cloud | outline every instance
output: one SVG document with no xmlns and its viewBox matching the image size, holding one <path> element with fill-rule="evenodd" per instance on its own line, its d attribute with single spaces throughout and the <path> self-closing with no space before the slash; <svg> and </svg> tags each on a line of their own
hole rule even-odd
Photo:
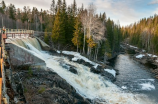
<svg viewBox="0 0 158 104">
<path fill-rule="evenodd" d="M 131 23 L 136 21 L 137 19 L 138 21 L 138 17 L 139 13 L 137 13 L 137 11 L 133 8 L 131 7 L 133 6 L 129 6 L 127 2 L 123 0 L 116 1 L 110 0 L 96 0 L 95 4 L 97 5 L 98 9 L 98 11 L 105 11 L 108 17 L 112 18 L 114 21 L 118 21 L 119 20 L 121 25 L 123 26 Z"/>
<path fill-rule="evenodd" d="M 7 6 L 8 5 L 11 3 L 14 4 L 16 8 L 21 8 L 21 9 L 25 6 L 29 6 L 32 10 L 33 7 L 37 7 L 40 11 L 41 8 L 45 10 L 49 10 L 51 2 L 51 0 L 24 0 L 26 1 L 22 0 L 5 0 Z"/>
<path fill-rule="evenodd" d="M 84 6 L 84 7 L 88 7 L 89 4 L 92 3 L 97 6 L 97 13 L 104 12 L 106 12 L 107 16 L 114 20 L 115 21 L 119 20 L 121 25 L 125 25 L 130 24 L 134 22 L 139 20 L 141 17 L 148 16 L 151 14 L 154 9 L 153 8 L 151 12 L 151 10 L 147 12 L 145 11 L 148 7 L 145 6 L 152 0 L 148 1 L 150 0 L 76 0 L 78 8 L 79 6 L 80 8 L 83 2 Z M 15 4 L 16 8 L 19 7 L 19 8 L 23 8 L 25 6 L 30 6 L 31 10 L 33 6 L 34 7 L 37 7 L 40 11 L 41 7 L 43 10 L 49 10 L 51 3 L 52 0 L 5 0 L 5 1 L 8 6 L 10 2 L 11 3 Z M 67 5 L 68 5 L 72 4 L 74 0 L 66 0 Z M 156 3 L 156 1 L 158 2 L 158 0 L 156 0 L 152 1 Z M 141 9 L 145 9 L 144 11 L 140 11 Z M 58 1 L 56 0 L 55 0 L 56 2 Z"/>
<path fill-rule="evenodd" d="M 158 4 L 158 0 L 155 0 L 149 3 L 150 4 Z"/>
</svg>

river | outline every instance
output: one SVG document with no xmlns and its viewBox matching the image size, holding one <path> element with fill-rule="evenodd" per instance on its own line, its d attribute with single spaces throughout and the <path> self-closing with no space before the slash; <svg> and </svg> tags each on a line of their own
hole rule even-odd
<svg viewBox="0 0 158 104">
<path fill-rule="evenodd" d="M 151 100 L 156 100 L 157 104 L 158 104 L 158 80 L 154 78 L 150 72 L 149 73 L 149 68 L 139 63 L 134 60 L 127 54 L 120 54 L 115 61 L 113 66 L 114 68 L 119 70 L 119 75 L 117 75 L 117 79 L 115 83 L 117 85 L 127 91 L 134 93 L 144 94 L 148 96 Z"/>
<path fill-rule="evenodd" d="M 77 93 L 81 95 L 82 97 L 90 99 L 93 102 L 97 101 L 100 104 L 156 104 L 152 100 L 157 98 L 153 95 L 156 94 L 157 84 L 156 80 L 152 78 L 151 73 L 147 72 L 146 68 L 131 59 L 130 59 L 128 55 L 122 55 L 118 56 L 118 57 L 115 64 L 115 68 L 120 70 L 120 74 L 117 76 L 117 80 L 114 84 L 102 76 L 98 74 L 93 73 L 90 71 L 90 67 L 85 66 L 72 61 L 67 58 L 66 57 L 53 55 L 41 50 L 41 46 L 35 38 L 34 39 L 30 39 L 10 40 L 13 44 L 15 44 L 19 47 L 35 56 L 44 61 L 45 61 L 46 65 L 47 68 L 56 73 L 62 78 L 66 81 L 75 89 Z M 72 67 L 77 71 L 77 74 L 72 73 L 70 70 L 71 66 Z M 149 97 L 148 98 L 142 94 L 148 95 Z M 122 89 L 123 87 L 124 91 Z"/>
</svg>

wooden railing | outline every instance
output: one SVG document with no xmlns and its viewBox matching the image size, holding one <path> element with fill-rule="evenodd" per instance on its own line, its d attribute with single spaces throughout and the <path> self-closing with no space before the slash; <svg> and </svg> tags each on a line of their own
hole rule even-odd
<svg viewBox="0 0 158 104">
<path fill-rule="evenodd" d="M 33 33 L 34 35 L 34 30 L 18 29 L 5 29 L 4 33 L 3 31 L 0 27 L 0 33 L 6 34 L 6 38 L 12 37 L 13 38 L 17 37 L 15 36 L 22 37 L 22 36 L 25 37 L 32 37 Z"/>
<path fill-rule="evenodd" d="M 5 78 L 4 63 L 5 57 L 6 59 L 5 52 L 5 42 L 4 44 L 5 36 L 7 34 L 4 34 L 0 33 L 1 38 L 0 45 L 0 62 L 1 68 L 0 66 L 1 70 L 0 73 L 1 71 L 0 76 L 0 104 L 2 104 L 2 100 L 3 102 L 3 104 L 7 104 L 10 102 L 8 101 L 9 99 L 7 95 L 6 82 Z"/>
<path fill-rule="evenodd" d="M 0 62 L 1 66 L 0 77 L 0 104 L 1 104 L 2 98 L 2 72 L 3 74 L 2 70 L 3 66 L 3 61 L 1 56 Z M 1 46 L 0 49 L 0 55 L 2 56 L 1 50 L 2 52 Z"/>
</svg>

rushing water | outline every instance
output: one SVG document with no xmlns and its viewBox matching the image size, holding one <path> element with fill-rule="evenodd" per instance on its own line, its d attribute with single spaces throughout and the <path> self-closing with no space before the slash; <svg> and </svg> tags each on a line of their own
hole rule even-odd
<svg viewBox="0 0 158 104">
<path fill-rule="evenodd" d="M 129 55 L 125 54 L 126 55 L 119 55 L 115 62 L 115 63 L 114 67 L 119 70 L 119 74 L 120 73 L 117 77 L 117 82 L 116 80 L 115 84 L 128 91 L 135 93 L 139 93 L 144 94 L 148 96 L 148 98 L 156 100 L 157 104 L 158 104 L 158 80 L 154 78 L 150 72 L 149 73 L 149 68 L 146 67 L 130 58 Z"/>
<path fill-rule="evenodd" d="M 74 87 L 79 94 L 86 98 L 92 99 L 92 100 L 96 99 L 100 99 L 101 102 L 103 102 L 103 104 L 154 104 L 145 96 L 141 94 L 135 94 L 123 90 L 119 87 L 105 79 L 101 76 L 97 74 L 90 72 L 90 68 L 87 67 L 83 65 L 70 61 L 66 58 L 64 57 L 54 56 L 49 54 L 49 53 L 41 51 L 39 47 L 40 47 L 38 42 L 33 39 L 32 40 L 28 40 L 24 39 L 25 40 L 21 40 L 22 42 L 15 42 L 16 40 L 12 41 L 13 43 L 18 45 L 31 53 L 45 61 L 47 67 L 51 69 L 51 70 L 55 72 L 64 79 L 71 85 Z M 69 71 L 69 67 L 72 66 L 77 70 L 78 74 L 75 74 Z M 24 44 L 22 45 L 20 45 L 20 43 Z"/>
</svg>

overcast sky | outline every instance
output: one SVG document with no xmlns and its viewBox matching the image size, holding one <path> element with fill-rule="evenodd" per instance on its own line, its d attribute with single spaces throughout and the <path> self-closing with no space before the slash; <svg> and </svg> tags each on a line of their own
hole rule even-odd
<svg viewBox="0 0 158 104">
<path fill-rule="evenodd" d="M 90 3 L 96 4 L 97 10 L 98 13 L 106 11 L 107 17 L 109 17 L 115 21 L 116 23 L 119 19 L 121 25 L 123 26 L 128 25 L 141 19 L 142 18 L 152 16 L 156 13 L 158 14 L 158 0 L 76 0 L 77 4 L 77 6 L 81 6 L 82 4 L 83 3 L 86 8 Z M 37 7 L 40 11 L 41 7 L 43 10 L 49 10 L 50 6 L 52 0 L 4 0 L 7 6 L 8 5 L 11 3 L 14 4 L 16 8 L 22 8 L 25 6 L 30 6 L 30 8 L 35 7 Z M 66 0 L 67 4 L 68 5 L 73 3 L 73 0 Z M 57 3 L 57 0 L 56 1 Z"/>
</svg>

